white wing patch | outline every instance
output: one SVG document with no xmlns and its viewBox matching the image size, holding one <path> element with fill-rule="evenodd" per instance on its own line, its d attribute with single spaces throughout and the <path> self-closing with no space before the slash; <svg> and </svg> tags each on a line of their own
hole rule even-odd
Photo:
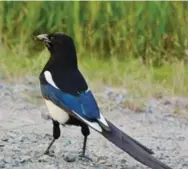
<svg viewBox="0 0 188 169">
<path fill-rule="evenodd" d="M 100 114 L 100 118 L 98 119 L 97 120 L 104 124 L 106 127 L 110 127 L 109 126 L 107 122 L 101 112 Z"/>
<path fill-rule="evenodd" d="M 91 122 L 85 119 L 79 115 L 75 112 L 73 111 L 75 114 L 77 116 L 81 119 L 91 127 L 99 132 L 102 132 L 102 128 L 100 126 L 97 122 Z"/>
<path fill-rule="evenodd" d="M 45 71 L 44 74 L 46 81 L 54 87 L 58 89 L 59 89 L 56 85 L 52 78 L 52 76 L 50 72 L 49 71 Z"/>
<path fill-rule="evenodd" d="M 100 118 L 96 119 L 105 125 L 106 127 L 110 127 L 109 126 L 102 113 L 100 111 Z M 89 92 L 91 90 L 89 89 L 88 89 L 84 92 Z"/>
<path fill-rule="evenodd" d="M 68 113 L 64 111 L 64 110 L 60 108 L 50 101 L 45 99 L 46 104 L 49 111 L 49 113 L 52 118 L 52 119 L 57 121 L 61 124 L 62 124 L 66 123 L 69 119 L 69 117 Z"/>
</svg>

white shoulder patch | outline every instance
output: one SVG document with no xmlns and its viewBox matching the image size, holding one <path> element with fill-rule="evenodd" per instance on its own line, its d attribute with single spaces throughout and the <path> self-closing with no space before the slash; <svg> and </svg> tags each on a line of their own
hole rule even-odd
<svg viewBox="0 0 188 169">
<path fill-rule="evenodd" d="M 89 87 L 85 92 L 89 92 L 90 91 Z"/>
<path fill-rule="evenodd" d="M 59 89 L 54 82 L 52 78 L 52 76 L 50 72 L 49 71 L 45 71 L 44 74 L 46 81 L 54 87 L 58 89 Z"/>
</svg>

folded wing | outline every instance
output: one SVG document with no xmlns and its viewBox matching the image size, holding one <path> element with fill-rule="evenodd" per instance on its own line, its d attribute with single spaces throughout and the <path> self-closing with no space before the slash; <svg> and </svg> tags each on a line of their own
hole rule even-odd
<svg viewBox="0 0 188 169">
<path fill-rule="evenodd" d="M 109 129 L 108 124 L 105 119 L 103 115 L 101 114 L 97 104 L 93 95 L 91 91 L 86 91 L 81 93 L 77 96 L 74 96 L 70 94 L 63 92 L 59 89 L 54 87 L 50 84 L 46 83 L 48 84 L 45 84 L 41 85 L 41 90 L 44 97 L 52 102 L 59 107 L 66 111 L 71 116 L 73 116 L 87 124 L 91 127 L 99 132 L 102 132 L 103 130 L 107 130 Z"/>
</svg>

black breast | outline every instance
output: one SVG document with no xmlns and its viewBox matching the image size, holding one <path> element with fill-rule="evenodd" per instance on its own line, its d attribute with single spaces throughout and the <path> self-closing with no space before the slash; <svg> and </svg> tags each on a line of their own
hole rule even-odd
<svg viewBox="0 0 188 169">
<path fill-rule="evenodd" d="M 75 71 L 59 72 L 52 72 L 53 79 L 56 85 L 64 92 L 69 93 L 76 96 L 77 95 L 82 92 L 87 90 L 88 88 L 87 84 L 84 78 L 80 72 L 81 71 L 77 70 Z"/>
</svg>

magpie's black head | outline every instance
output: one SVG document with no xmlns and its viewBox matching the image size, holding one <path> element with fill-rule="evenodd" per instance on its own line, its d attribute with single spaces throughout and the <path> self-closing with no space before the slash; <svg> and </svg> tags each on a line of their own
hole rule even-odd
<svg viewBox="0 0 188 169">
<path fill-rule="evenodd" d="M 55 52 L 53 53 L 63 51 L 70 49 L 68 50 L 74 50 L 75 46 L 74 47 L 74 43 L 71 37 L 65 34 L 61 33 L 56 33 L 52 34 L 42 34 L 37 36 L 37 40 L 38 39 L 45 42 L 46 47 L 48 48 L 50 52 Z"/>
<path fill-rule="evenodd" d="M 69 36 L 63 33 L 54 33 L 52 34 L 42 34 L 37 36 L 37 39 L 44 42 L 46 47 L 47 47 L 51 54 L 51 57 L 54 61 L 54 59 L 59 62 L 63 61 L 61 62 L 70 66 L 70 64 L 76 64 L 77 66 L 77 62 L 76 51 L 73 39 Z"/>
</svg>

